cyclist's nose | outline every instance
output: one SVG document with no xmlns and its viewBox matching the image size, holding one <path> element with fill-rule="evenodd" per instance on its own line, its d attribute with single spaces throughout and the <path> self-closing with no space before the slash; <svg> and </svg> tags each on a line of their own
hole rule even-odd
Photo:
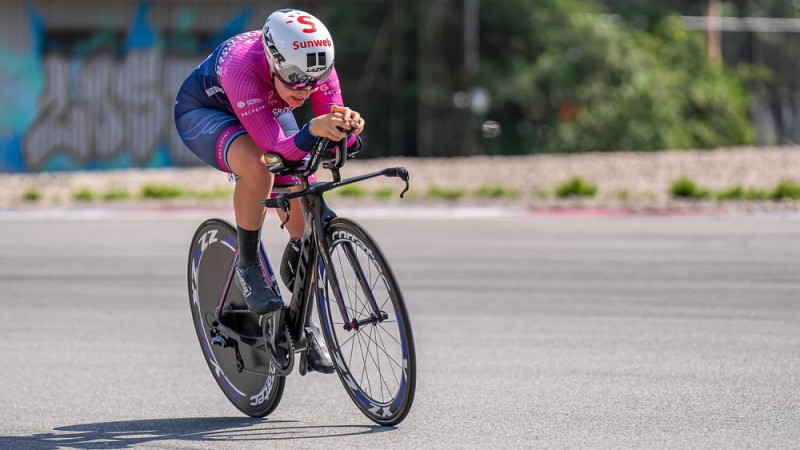
<svg viewBox="0 0 800 450">
<path fill-rule="evenodd" d="M 309 98 L 311 95 L 319 90 L 319 87 L 317 86 L 313 88 L 308 90 L 304 90 L 302 91 L 304 94 L 304 98 Z"/>
</svg>

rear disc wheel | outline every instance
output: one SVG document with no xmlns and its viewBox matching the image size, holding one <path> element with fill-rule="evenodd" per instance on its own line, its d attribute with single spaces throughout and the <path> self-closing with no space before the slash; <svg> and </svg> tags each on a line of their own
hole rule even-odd
<svg viewBox="0 0 800 450">
<path fill-rule="evenodd" d="M 190 304 L 194 326 L 204 357 L 219 387 L 234 406 L 246 415 L 253 417 L 265 417 L 280 404 L 286 379 L 278 374 L 268 355 L 261 338 L 262 328 L 257 315 L 245 311 L 247 307 L 239 291 L 232 283 L 232 275 L 238 248 L 237 235 L 234 227 L 221 219 L 210 219 L 201 224 L 192 239 L 188 261 L 188 287 Z M 256 346 L 234 341 L 232 337 L 227 336 L 225 328 L 216 322 L 216 307 L 224 296 L 226 308 L 221 318 L 225 325 L 244 335 L 258 338 Z"/>
</svg>

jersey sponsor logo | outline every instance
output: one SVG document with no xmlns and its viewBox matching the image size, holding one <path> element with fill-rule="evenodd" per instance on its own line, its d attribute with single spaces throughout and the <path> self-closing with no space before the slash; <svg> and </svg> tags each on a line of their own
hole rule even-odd
<svg viewBox="0 0 800 450">
<path fill-rule="evenodd" d="M 330 80 L 324 83 L 320 87 L 320 91 L 324 94 L 322 95 L 328 96 L 337 94 L 341 93 L 341 89 L 339 89 L 340 83 L 336 80 Z"/>
<path fill-rule="evenodd" d="M 331 39 L 316 39 L 318 40 L 298 41 L 293 41 L 293 48 L 294 50 L 317 47 L 332 47 L 333 45 Z"/>
<path fill-rule="evenodd" d="M 273 115 L 277 117 L 278 116 L 287 112 L 291 112 L 294 108 L 290 106 L 285 106 L 287 107 L 280 108 L 276 108 L 272 110 Z"/>
<path fill-rule="evenodd" d="M 262 105 L 257 107 L 240 113 L 240 116 L 243 117 L 249 116 L 266 109 L 267 107 L 266 105 Z"/>
<path fill-rule="evenodd" d="M 240 108 L 244 108 L 247 106 L 251 106 L 265 102 L 264 101 L 264 100 L 260 98 L 252 98 L 254 99 L 249 99 L 245 101 L 241 101 L 237 102 L 237 106 Z"/>
<path fill-rule="evenodd" d="M 205 90 L 205 92 L 209 98 L 219 93 L 224 95 L 224 91 L 221 87 L 215 86 L 213 86 Z"/>
</svg>

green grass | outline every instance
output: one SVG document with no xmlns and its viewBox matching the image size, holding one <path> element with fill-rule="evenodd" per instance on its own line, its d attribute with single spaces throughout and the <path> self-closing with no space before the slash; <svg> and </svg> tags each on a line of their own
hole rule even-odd
<svg viewBox="0 0 800 450">
<path fill-rule="evenodd" d="M 475 196 L 483 198 L 516 198 L 519 196 L 519 192 L 513 189 L 506 188 L 502 186 L 482 186 L 475 191 Z"/>
<path fill-rule="evenodd" d="M 29 202 L 36 202 L 42 199 L 42 193 L 36 187 L 31 187 L 26 190 L 22 195 L 22 200 Z"/>
<path fill-rule="evenodd" d="M 142 190 L 142 197 L 156 199 L 170 199 L 183 196 L 185 193 L 181 188 L 170 185 L 162 185 L 155 184 L 144 186 Z"/>
<path fill-rule="evenodd" d="M 335 191 L 339 195 L 345 197 L 352 197 L 357 198 L 366 197 L 367 193 L 366 189 L 360 186 L 353 184 L 343 186 Z"/>
<path fill-rule="evenodd" d="M 203 200 L 222 199 L 227 199 L 232 197 L 233 193 L 233 188 L 215 188 L 217 189 L 202 191 L 193 191 L 187 194 L 194 198 Z"/>
<path fill-rule="evenodd" d="M 766 200 L 770 198 L 770 192 L 762 189 L 752 188 L 745 188 L 741 186 L 735 186 L 735 187 L 716 192 L 715 197 L 719 200 L 723 201 L 728 200 Z"/>
<path fill-rule="evenodd" d="M 715 197 L 719 200 L 739 200 L 744 199 L 744 188 L 741 186 L 737 186 L 732 188 L 721 191 L 715 194 Z"/>
<path fill-rule="evenodd" d="M 796 200 L 800 199 L 800 184 L 788 181 L 781 181 L 771 194 L 771 198 L 775 200 L 786 200 L 784 199 Z"/>
<path fill-rule="evenodd" d="M 619 201 L 623 201 L 623 202 L 632 200 L 635 196 L 628 190 L 618 190 L 611 193 L 611 197 Z"/>
<path fill-rule="evenodd" d="M 542 200 L 546 199 L 550 197 L 551 197 L 551 193 L 548 190 L 544 189 L 538 189 L 536 190 L 535 190 L 531 193 L 531 197 L 535 199 Z"/>
<path fill-rule="evenodd" d="M 75 201 L 87 202 L 95 200 L 96 194 L 88 188 L 83 188 L 78 190 L 71 193 L 71 198 Z"/>
<path fill-rule="evenodd" d="M 124 189 L 117 188 L 113 188 L 106 192 L 102 196 L 105 201 L 122 201 L 130 199 L 132 196 L 130 192 Z"/>
<path fill-rule="evenodd" d="M 687 177 L 681 177 L 673 182 L 670 191 L 671 195 L 676 198 L 691 199 L 704 199 L 711 196 L 711 192 L 707 189 L 700 187 L 691 179 Z"/>
<path fill-rule="evenodd" d="M 595 195 L 597 191 L 597 185 L 586 181 L 581 176 L 575 176 L 561 184 L 556 189 L 556 196 L 560 198 L 571 197 L 591 197 Z"/>
<path fill-rule="evenodd" d="M 462 189 L 451 189 L 434 186 L 427 190 L 427 196 L 434 199 L 457 200 L 465 196 L 465 191 Z"/>
<path fill-rule="evenodd" d="M 399 197 L 399 191 L 396 189 L 388 187 L 384 187 L 375 191 L 375 196 L 380 199 L 389 199 L 395 196 Z"/>
</svg>

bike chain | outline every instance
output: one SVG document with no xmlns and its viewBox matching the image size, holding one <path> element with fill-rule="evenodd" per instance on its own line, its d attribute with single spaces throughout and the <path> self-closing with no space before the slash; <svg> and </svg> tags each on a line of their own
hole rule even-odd
<svg viewBox="0 0 800 450">
<path fill-rule="evenodd" d="M 247 313 L 251 314 L 255 314 L 254 312 L 248 309 L 227 309 L 223 311 L 223 313 L 228 314 L 228 313 L 233 314 L 243 314 Z"/>
<path fill-rule="evenodd" d="M 280 370 L 269 351 L 268 354 L 273 361 L 272 362 L 276 369 L 275 373 L 262 372 L 246 368 L 245 366 L 238 347 L 238 344 L 234 345 L 235 356 L 237 364 L 237 372 L 241 373 L 243 372 L 263 376 L 268 376 L 273 375 L 284 376 L 291 372 L 293 366 L 294 346 L 288 329 L 284 328 L 283 333 L 283 337 L 288 341 L 289 351 L 289 361 L 292 362 L 287 369 Z M 229 314 L 255 314 L 250 309 L 225 309 L 222 313 Z"/>
<path fill-rule="evenodd" d="M 237 343 L 234 347 L 237 364 L 237 370 L 240 374 L 243 372 L 256 375 L 265 376 L 276 375 L 273 373 L 263 372 L 250 369 L 246 368 L 242 359 Z"/>
</svg>

